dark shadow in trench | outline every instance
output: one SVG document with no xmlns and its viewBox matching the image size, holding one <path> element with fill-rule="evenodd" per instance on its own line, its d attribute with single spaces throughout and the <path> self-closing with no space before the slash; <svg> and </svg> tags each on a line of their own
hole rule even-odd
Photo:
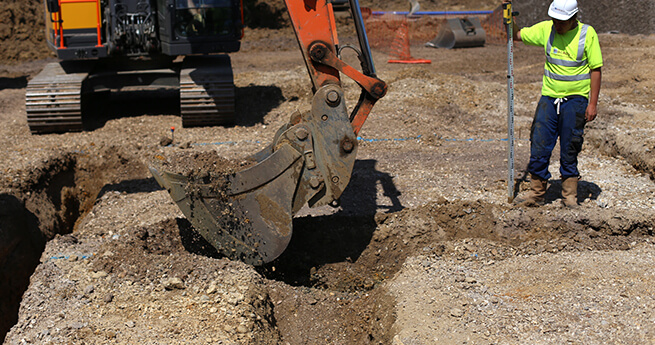
<svg viewBox="0 0 655 345">
<path fill-rule="evenodd" d="M 380 211 L 385 212 L 394 212 L 403 209 L 398 197 L 400 193 L 394 185 L 391 175 L 376 168 L 377 160 L 356 160 L 350 183 L 342 195 L 340 209 L 336 214 L 321 216 L 308 216 L 295 218 L 293 222 L 293 236 L 285 252 L 277 259 L 259 269 L 260 273 L 270 279 L 278 280 L 294 286 L 312 286 L 311 270 L 330 263 L 356 261 L 369 244 L 376 228 L 375 214 Z M 384 198 L 377 199 L 378 184 L 382 187 Z"/>
<path fill-rule="evenodd" d="M 22 201 L 10 194 L 0 194 L 0 245 L 0 297 L 0 343 L 4 341 L 5 335 L 18 320 L 18 313 L 22 296 L 28 287 L 31 275 L 39 263 L 39 259 L 45 245 L 45 239 L 39 230 L 39 222 L 36 216 L 26 209 Z"/>
<path fill-rule="evenodd" d="M 99 199 L 104 195 L 109 192 L 132 193 L 147 193 L 152 192 L 163 189 L 156 181 L 153 177 L 148 178 L 127 180 L 125 180 L 118 183 L 107 184 L 102 187 L 96 198 L 97 201 Z"/>
<path fill-rule="evenodd" d="M 27 85 L 27 76 L 22 76 L 18 77 L 11 78 L 5 77 L 0 77 L 0 90 L 9 89 L 21 89 L 26 87 Z"/>
</svg>

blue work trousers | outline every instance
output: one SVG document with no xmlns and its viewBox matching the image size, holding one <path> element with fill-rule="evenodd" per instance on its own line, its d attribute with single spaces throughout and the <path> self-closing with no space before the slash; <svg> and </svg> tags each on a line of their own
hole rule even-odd
<svg viewBox="0 0 655 345">
<path fill-rule="evenodd" d="M 585 114 L 588 103 L 588 98 L 581 96 L 572 96 L 561 100 L 558 114 L 558 106 L 554 97 L 542 96 L 537 107 L 531 130 L 531 154 L 527 171 L 546 180 L 552 177 L 548 169 L 551 155 L 559 136 L 560 142 L 560 172 L 562 179 L 580 176 L 577 166 L 578 162 L 577 157 L 582 148 L 583 142 L 584 127 L 586 123 Z"/>
</svg>

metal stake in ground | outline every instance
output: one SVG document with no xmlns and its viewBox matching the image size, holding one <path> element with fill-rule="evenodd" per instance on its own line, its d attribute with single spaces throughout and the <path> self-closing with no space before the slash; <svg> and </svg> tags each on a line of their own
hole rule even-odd
<svg viewBox="0 0 655 345">
<path fill-rule="evenodd" d="M 507 35 L 507 63 L 508 67 L 507 82 L 507 86 L 508 120 L 508 202 L 512 204 L 514 197 L 514 87 L 513 64 L 513 16 L 518 13 L 513 12 L 511 2 L 503 3 L 503 21 L 506 27 Z"/>
</svg>

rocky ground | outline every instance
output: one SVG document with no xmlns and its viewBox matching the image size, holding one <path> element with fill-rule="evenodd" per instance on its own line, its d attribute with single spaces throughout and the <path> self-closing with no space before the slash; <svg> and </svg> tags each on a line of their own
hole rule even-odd
<svg viewBox="0 0 655 345">
<path fill-rule="evenodd" d="M 655 145 L 654 72 L 646 62 L 655 57 L 655 36 L 600 34 L 605 61 L 599 118 L 587 125 L 584 148 L 580 158 L 579 210 L 561 209 L 558 198 L 561 187 L 555 157 L 546 205 L 539 208 L 514 207 L 507 201 L 506 57 L 503 45 L 446 51 L 412 45 L 412 56 L 433 60 L 430 65 L 388 65 L 389 54 L 373 51 L 378 75 L 389 84 L 389 93 L 377 104 L 363 129 L 352 179 L 339 208 L 303 209 L 294 220 L 294 235 L 286 252 L 273 263 L 258 268 L 221 258 L 192 228 L 164 190 L 160 189 L 147 170 L 147 158 L 155 154 L 183 154 L 210 150 L 228 159 L 237 159 L 264 147 L 295 110 L 308 111 L 311 98 L 308 78 L 290 29 L 248 29 L 242 51 L 233 55 L 239 119 L 234 127 L 182 128 L 172 100 L 163 96 L 145 100 L 124 94 L 98 106 L 86 132 L 31 136 L 24 116 L 24 86 L 48 60 L 13 63 L 0 66 L 1 142 L 4 148 L 0 186 L 0 279 L 3 283 L 2 320 L 6 344 L 135 344 L 437 344 L 651 343 L 655 340 L 654 285 Z M 529 152 L 529 129 L 540 87 L 543 53 L 540 49 L 516 45 L 516 181 L 521 193 L 528 187 L 524 174 Z M 348 106 L 355 104 L 358 94 L 353 82 L 345 81 Z M 161 146 L 162 139 L 170 139 L 170 126 L 176 127 L 173 145 Z M 492 9 L 490 3 L 474 9 Z"/>
</svg>

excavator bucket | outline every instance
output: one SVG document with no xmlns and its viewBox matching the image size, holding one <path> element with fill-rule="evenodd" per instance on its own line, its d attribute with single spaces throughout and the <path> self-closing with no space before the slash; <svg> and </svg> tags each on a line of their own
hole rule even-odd
<svg viewBox="0 0 655 345">
<path fill-rule="evenodd" d="M 173 199 L 197 231 L 220 252 L 227 256 L 255 265 L 270 261 L 282 253 L 289 242 L 292 230 L 292 202 L 302 168 L 301 154 L 288 145 L 284 146 L 258 164 L 241 172 L 227 175 L 208 175 L 200 178 L 196 178 L 150 168 L 151 172 L 159 184 L 168 190 Z"/>
<path fill-rule="evenodd" d="M 285 0 L 313 86 L 314 93 L 310 110 L 304 113 L 297 112 L 291 115 L 289 122 L 281 127 L 268 147 L 246 160 L 251 163 L 242 171 L 230 164 L 211 164 L 206 168 L 198 168 L 193 162 L 186 173 L 175 170 L 189 163 L 179 164 L 174 160 L 161 157 L 160 162 L 151 166 L 150 171 L 160 185 L 168 191 L 175 202 L 197 231 L 221 253 L 231 258 L 255 265 L 271 262 L 286 249 L 292 234 L 292 217 L 306 204 L 312 207 L 338 203 L 339 198 L 350 180 L 357 152 L 357 135 L 375 102 L 386 93 L 386 84 L 376 77 L 367 40 L 364 31 L 358 0 L 349 0 L 360 43 L 360 50 L 354 49 L 359 55 L 362 66 L 362 73 L 347 64 L 338 57 L 334 17 L 331 7 L 325 0 Z M 362 91 L 358 103 L 349 115 L 340 81 L 340 73 L 347 75 L 360 85 Z"/>
<path fill-rule="evenodd" d="M 160 185 L 165 188 L 195 229 L 221 253 L 231 258 L 255 265 L 266 263 L 278 257 L 288 245 L 292 232 L 292 217 L 305 204 L 312 206 L 332 204 L 337 200 L 349 182 L 357 151 L 357 139 L 345 109 L 341 88 L 336 85 L 328 85 L 315 93 L 313 110 L 302 116 L 295 114 L 290 122 L 279 130 L 273 144 L 250 158 L 255 164 L 242 171 L 234 172 L 208 171 L 198 175 L 176 173 L 162 170 L 168 165 L 150 166 L 150 171 Z"/>
</svg>

